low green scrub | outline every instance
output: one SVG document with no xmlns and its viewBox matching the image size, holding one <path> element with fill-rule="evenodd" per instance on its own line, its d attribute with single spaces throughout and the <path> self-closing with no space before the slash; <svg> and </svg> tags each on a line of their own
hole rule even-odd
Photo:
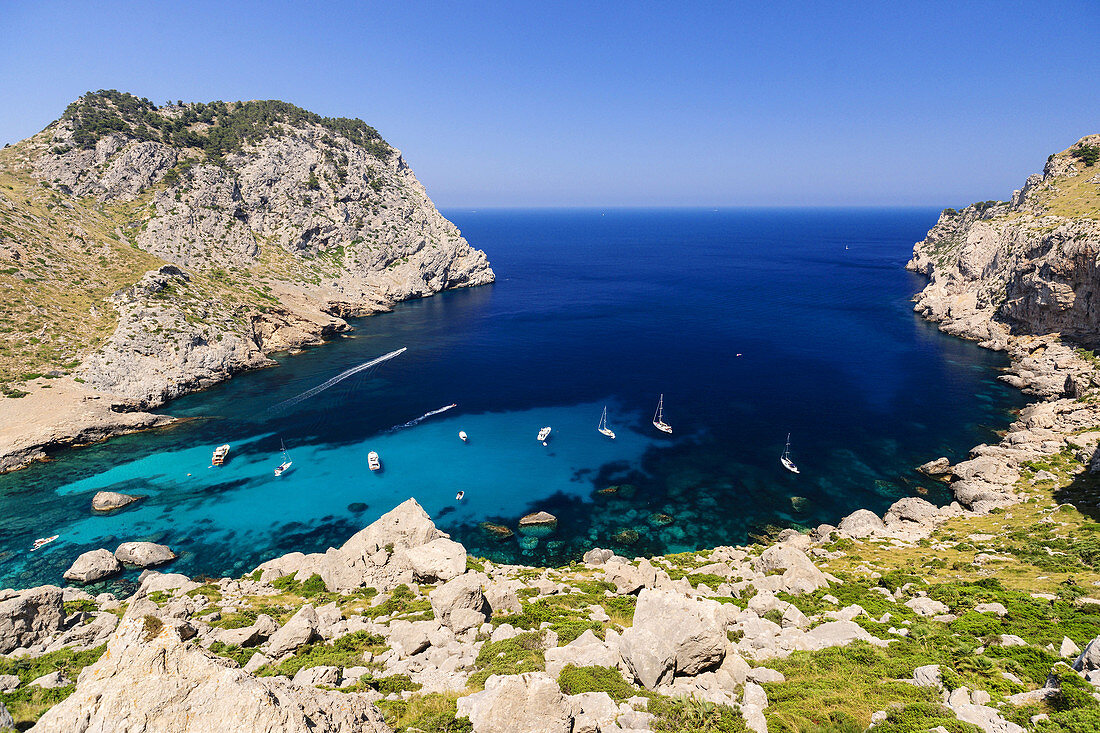
<svg viewBox="0 0 1100 733">
<path fill-rule="evenodd" d="M 635 695 L 639 695 L 639 690 L 627 682 L 617 668 L 610 668 L 597 666 L 577 667 L 571 664 L 563 668 L 558 677 L 558 682 L 564 694 L 571 695 L 589 692 L 605 692 L 617 702 L 621 702 Z"/>
<path fill-rule="evenodd" d="M 538 629 L 544 623 L 549 623 L 549 628 L 558 634 L 559 644 L 566 644 L 577 638 L 590 628 L 600 639 L 604 638 L 604 624 L 589 620 L 587 606 L 596 603 L 597 599 L 586 595 L 573 594 L 546 597 L 524 604 L 522 613 L 495 617 L 492 622 L 496 625 L 507 623 L 518 629 Z"/>
<path fill-rule="evenodd" d="M 11 659 L 0 655 L 0 675 L 16 675 L 20 681 L 20 688 L 10 693 L 0 693 L 0 702 L 8 709 L 16 723 L 21 729 L 36 721 L 48 709 L 66 698 L 75 688 L 75 684 L 51 689 L 25 686 L 31 681 L 54 671 L 60 671 L 68 678 L 75 681 L 83 668 L 97 661 L 107 647 L 103 645 L 93 649 L 79 652 L 67 648 L 32 658 Z"/>
<path fill-rule="evenodd" d="M 70 614 L 81 612 L 95 612 L 98 608 L 94 601 L 85 599 L 64 602 L 63 607 L 66 616 Z"/>
<path fill-rule="evenodd" d="M 419 691 L 423 686 L 419 683 L 413 682 L 408 674 L 398 674 L 380 677 L 374 677 L 368 674 L 363 676 L 353 685 L 339 689 L 340 691 L 351 693 L 369 690 L 375 690 L 385 695 L 407 691 Z"/>
<path fill-rule="evenodd" d="M 651 730 L 672 733 L 744 733 L 748 730 L 739 710 L 693 698 L 674 698 L 652 697 L 648 704 L 647 710 L 655 716 L 651 723 Z"/>
<path fill-rule="evenodd" d="M 255 647 L 244 648 L 234 645 L 227 645 L 219 641 L 215 641 L 209 648 L 209 651 L 219 656 L 235 660 L 240 666 L 244 667 L 255 653 L 260 651 Z"/>
<path fill-rule="evenodd" d="M 925 702 L 907 704 L 902 707 L 888 710 L 886 720 L 874 728 L 875 733 L 923 733 L 941 725 L 951 733 L 982 733 L 981 729 L 972 724 L 959 721 L 951 710 L 938 703 Z"/>
<path fill-rule="evenodd" d="M 376 703 L 383 713 L 387 723 L 396 731 L 431 731 L 435 733 L 472 733 L 473 729 L 469 719 L 457 717 L 456 694 L 434 693 L 414 696 L 404 700 L 381 700 Z"/>
<path fill-rule="evenodd" d="M 256 672 L 258 676 L 283 675 L 292 677 L 301 669 L 324 666 L 349 667 L 363 665 L 363 652 L 379 653 L 385 649 L 385 638 L 362 630 L 339 638 L 331 644 L 317 643 L 305 645 L 292 656 L 276 666 L 266 665 Z"/>
<path fill-rule="evenodd" d="M 714 574 L 705 573 L 687 574 L 688 581 L 694 588 L 704 583 L 712 590 L 717 589 L 719 585 L 729 582 L 724 578 Z"/>
<path fill-rule="evenodd" d="M 481 689 L 486 679 L 493 674 L 506 675 L 545 670 L 545 661 L 543 647 L 543 638 L 541 632 L 529 632 L 519 634 L 515 637 L 497 642 L 485 641 L 474 664 L 477 671 L 469 678 L 468 687 Z"/>
<path fill-rule="evenodd" d="M 390 616 L 431 613 L 431 606 L 429 598 L 418 598 L 406 584 L 401 584 L 394 589 L 386 600 L 377 605 L 363 610 L 362 615 L 371 618 L 376 618 L 382 616 Z"/>
</svg>

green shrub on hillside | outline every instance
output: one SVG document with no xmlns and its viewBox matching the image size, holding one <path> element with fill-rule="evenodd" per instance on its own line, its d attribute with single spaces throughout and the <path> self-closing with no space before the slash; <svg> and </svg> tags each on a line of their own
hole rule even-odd
<svg viewBox="0 0 1100 733">
<path fill-rule="evenodd" d="M 618 668 L 610 668 L 597 666 L 579 667 L 569 664 L 559 673 L 558 682 L 564 694 L 571 695 L 587 692 L 605 692 L 617 702 L 621 702 L 635 695 L 639 694 L 639 690 L 626 682 Z"/>
</svg>

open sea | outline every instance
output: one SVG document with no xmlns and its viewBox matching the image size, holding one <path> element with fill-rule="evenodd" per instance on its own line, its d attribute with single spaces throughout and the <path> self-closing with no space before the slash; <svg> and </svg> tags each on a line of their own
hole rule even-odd
<svg viewBox="0 0 1100 733">
<path fill-rule="evenodd" d="M 192 419 L 170 427 L 63 453 L 54 461 L 0 477 L 0 588 L 62 582 L 61 574 L 80 552 L 135 539 L 167 543 L 182 556 L 165 570 L 215 576 L 244 574 L 266 559 L 291 551 L 315 552 L 338 544 L 410 496 L 473 554 L 507 562 L 560 564 L 598 545 L 631 556 L 746 542 L 784 528 L 833 523 L 859 507 L 881 512 L 900 497 L 920 494 L 939 504 L 950 500 L 945 486 L 915 474 L 914 466 L 942 455 L 957 461 L 975 444 L 996 440 L 1025 398 L 995 379 L 1007 359 L 940 332 L 914 315 L 909 299 L 925 282 L 902 269 L 913 246 L 936 221 L 937 211 L 922 209 L 557 210 L 445 210 L 474 246 L 485 249 L 499 278 L 496 284 L 401 304 L 392 313 L 355 321 L 352 336 L 298 355 L 280 355 L 278 367 L 241 375 L 218 387 L 170 403 L 163 412 Z M 374 357 L 405 346 L 408 351 L 291 406 L 276 406 Z M 112 516 L 92 516 L 89 500 L 99 489 L 144 495 L 145 500 Z M 514 535 L 519 517 L 539 509 L 558 516 L 555 532 Z M 212 449 L 223 442 L 233 445 L 226 466 L 210 467 Z M 650 424 L 661 393 L 671 437 Z M 798 476 L 778 463 L 788 432 Z M 34 538 L 56 534 L 61 538 L 35 553 L 27 552 Z M 616 440 L 595 431 L 604 405 Z M 294 466 L 276 479 L 282 440 Z M 372 474 L 365 463 L 370 450 L 379 452 L 384 470 Z M 543 426 L 553 427 L 548 447 L 535 440 Z M 134 581 L 133 571 L 92 591 Z M 453 403 L 458 406 L 411 425 L 418 417 Z"/>
</svg>

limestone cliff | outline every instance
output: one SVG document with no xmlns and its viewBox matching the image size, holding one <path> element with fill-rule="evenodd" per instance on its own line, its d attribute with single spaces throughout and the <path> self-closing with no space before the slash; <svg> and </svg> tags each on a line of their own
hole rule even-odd
<svg viewBox="0 0 1100 733">
<path fill-rule="evenodd" d="M 0 414 L 28 423 L 50 380 L 75 381 L 66 390 L 107 396 L 114 411 L 143 409 L 228 378 L 232 373 L 270 364 L 270 352 L 317 344 L 349 328 L 344 318 L 382 312 L 401 300 L 428 296 L 445 289 L 488 284 L 496 278 L 483 252 L 470 246 L 455 226 L 440 215 L 399 151 L 361 120 L 322 117 L 279 101 L 156 105 L 123 92 L 103 91 L 84 95 L 41 132 L 0 152 Z M 18 451 L 0 436 L 0 471 L 41 454 L 33 440 L 17 435 Z M 51 445 L 64 444 L 68 430 L 48 430 Z"/>
<path fill-rule="evenodd" d="M 1043 175 L 1032 175 L 1008 202 L 988 201 L 971 205 L 960 211 L 947 208 L 924 240 L 916 244 L 908 269 L 928 275 L 932 282 L 917 296 L 916 309 L 951 333 L 978 340 L 991 348 L 1005 349 L 1010 335 L 1037 335 L 1058 333 L 1084 345 L 1095 346 L 1100 334 L 1100 253 L 1100 135 L 1091 135 L 1048 159 Z"/>
</svg>

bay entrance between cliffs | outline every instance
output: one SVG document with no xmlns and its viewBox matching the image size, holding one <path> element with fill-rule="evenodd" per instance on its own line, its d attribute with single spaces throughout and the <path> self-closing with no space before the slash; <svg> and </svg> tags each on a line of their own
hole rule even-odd
<svg viewBox="0 0 1100 733">
<path fill-rule="evenodd" d="M 565 563 L 597 545 L 631 556 L 738 543 L 775 528 L 832 522 L 860 507 L 881 512 L 898 498 L 919 493 L 940 504 L 949 500 L 945 487 L 914 474 L 913 466 L 943 455 L 955 461 L 1005 427 L 1024 397 L 996 379 L 1005 357 L 944 335 L 912 314 L 910 298 L 924 280 L 902 270 L 913 245 L 937 219 L 933 210 L 516 210 L 443 212 L 492 260 L 498 283 L 399 305 L 393 313 L 356 321 L 354 338 L 342 339 L 168 405 L 163 412 L 197 420 L 64 453 L 59 460 L 0 477 L 0 587 L 61 583 L 61 573 L 80 552 L 135 539 L 167 543 L 182 556 L 165 570 L 212 575 L 240 575 L 267 558 L 290 551 L 324 551 L 412 495 L 469 553 L 502 561 L 541 564 Z M 267 409 L 348 369 L 406 345 L 407 353 L 283 411 Z M 98 489 L 145 495 L 147 499 L 113 516 L 91 516 L 90 498 Z M 558 517 L 556 528 L 535 538 L 518 533 L 517 519 L 539 509 Z M 660 393 L 676 435 L 659 434 L 649 422 Z M 777 464 L 788 431 L 797 447 L 798 476 Z M 225 467 L 208 469 L 210 451 L 224 441 L 234 446 Z M 294 470 L 276 479 L 281 440 L 294 454 Z M 595 430 L 605 403 L 617 437 L 609 441 Z M 450 402 L 459 406 L 406 429 L 392 429 Z M 371 449 L 385 457 L 385 471 L 372 475 L 365 464 Z M 26 549 L 43 533 L 60 539 L 32 555 Z M 544 424 L 554 428 L 547 448 L 532 438 Z"/>
</svg>

